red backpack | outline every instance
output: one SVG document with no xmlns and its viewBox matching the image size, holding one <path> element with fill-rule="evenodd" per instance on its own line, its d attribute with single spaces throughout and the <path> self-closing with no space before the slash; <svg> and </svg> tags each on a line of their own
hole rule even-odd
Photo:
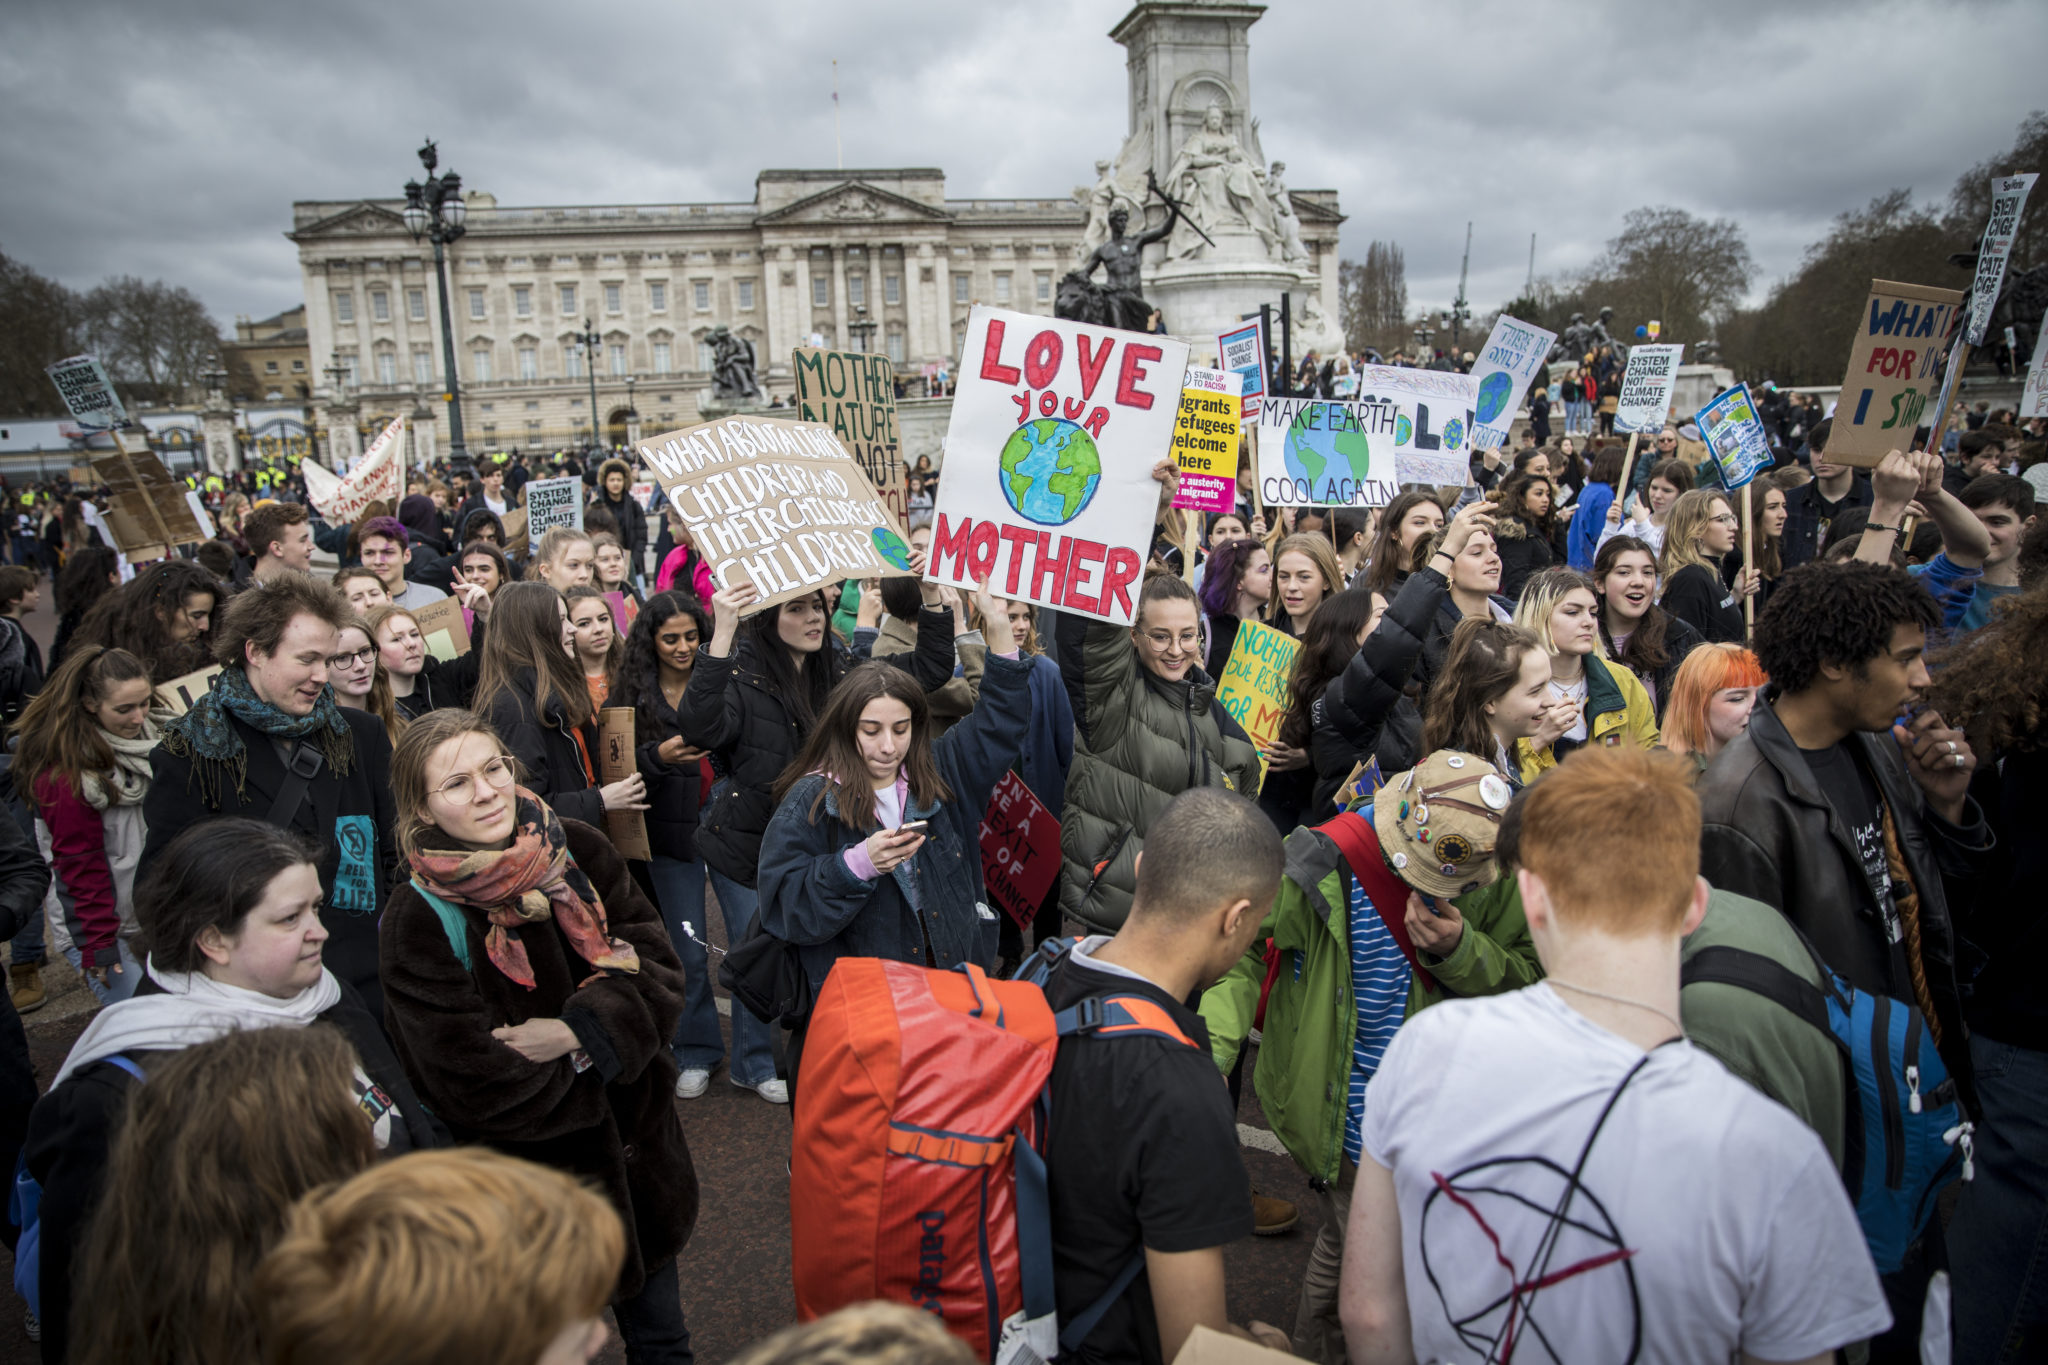
<svg viewBox="0 0 2048 1365">
<path fill-rule="evenodd" d="M 1044 1145 L 1050 1110 L 1047 1086 L 1060 1037 L 1158 1036 L 1196 1047 L 1157 1003 L 1139 996 L 1095 996 L 1054 1015 L 1038 983 L 1073 941 L 1044 944 L 1018 981 L 993 981 L 973 964 L 944 972 L 873 958 L 840 958 L 818 994 L 803 1049 L 791 1160 L 791 1240 L 797 1307 L 801 1321 L 876 1298 L 926 1309 L 986 1360 L 1031 1362 L 1079 1344 L 1143 1268 L 1141 1251 L 1100 1300 L 1061 1327 L 1057 1319 Z"/>
</svg>

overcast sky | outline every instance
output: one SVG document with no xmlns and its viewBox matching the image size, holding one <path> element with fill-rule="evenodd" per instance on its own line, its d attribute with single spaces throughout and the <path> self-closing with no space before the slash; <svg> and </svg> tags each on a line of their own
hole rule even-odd
<svg viewBox="0 0 2048 1365">
<path fill-rule="evenodd" d="M 832 59 L 838 57 L 846 166 L 940 166 L 953 196 L 1065 196 L 1127 133 L 1125 52 L 1107 37 L 1129 0 L 1038 0 L 1004 3 L 615 0 L 601 7 L 540 0 L 367 0 L 321 5 L 249 0 L 8 0 L 0 36 L 0 250 L 81 289 L 117 273 L 188 285 L 227 326 L 238 312 L 262 317 L 301 300 L 296 250 L 285 238 L 292 200 L 393 196 L 418 169 L 413 150 L 430 133 L 468 184 L 510 205 L 750 200 L 758 169 L 833 166 Z M 1267 155 L 1288 161 L 1291 186 L 1340 191 L 1347 258 L 1381 237 L 1404 247 L 1413 308 L 1446 306 L 1455 292 L 1466 219 L 1475 220 L 1469 298 L 1482 313 L 1521 291 L 1534 232 L 1539 276 L 1588 264 L 1632 207 L 1667 203 L 1741 224 L 1760 268 L 1755 294 L 1789 271 L 1835 215 L 1897 185 L 1939 201 L 1963 168 L 2011 144 L 2048 52 L 2048 4 L 1719 0 L 1715 4 L 1277 0 L 1251 32 L 1252 104 Z"/>
</svg>

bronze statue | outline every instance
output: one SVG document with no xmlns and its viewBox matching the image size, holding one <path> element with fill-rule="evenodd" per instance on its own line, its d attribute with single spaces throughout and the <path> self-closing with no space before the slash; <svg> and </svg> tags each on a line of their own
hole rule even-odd
<svg viewBox="0 0 2048 1365">
<path fill-rule="evenodd" d="M 1162 194 L 1169 211 L 1165 222 L 1130 239 L 1125 236 L 1130 214 L 1119 204 L 1108 215 L 1110 238 L 1092 252 L 1079 268 L 1063 277 L 1055 304 L 1055 315 L 1064 319 L 1143 332 L 1153 308 L 1142 298 L 1141 259 L 1144 247 L 1167 237 L 1180 217 L 1180 206 Z M 1090 278 L 1099 264 L 1104 269 L 1104 282 L 1098 286 Z M 1157 187 L 1148 174 L 1148 183 L 1156 193 Z"/>
<path fill-rule="evenodd" d="M 756 376 L 756 354 L 752 343 L 732 333 L 725 324 L 719 324 L 710 333 L 709 340 L 713 353 L 714 396 L 721 400 L 741 400 L 762 397 L 762 392 Z"/>
</svg>

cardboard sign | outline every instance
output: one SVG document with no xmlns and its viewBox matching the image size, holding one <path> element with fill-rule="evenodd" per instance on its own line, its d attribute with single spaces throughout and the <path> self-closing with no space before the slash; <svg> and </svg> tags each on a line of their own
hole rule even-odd
<svg viewBox="0 0 2048 1365">
<path fill-rule="evenodd" d="M 1859 318 L 1826 449 L 1828 462 L 1874 468 L 1888 451 L 1908 449 L 1922 415 L 1940 386 L 1943 362 L 1962 317 L 1963 292 L 1874 279 L 1866 306 Z"/>
<path fill-rule="evenodd" d="M 753 583 L 762 596 L 748 614 L 850 578 L 912 577 L 909 548 L 862 467 L 830 429 L 818 424 L 738 414 L 650 438 L 640 444 L 640 456 L 662 483 L 671 509 L 688 529 L 719 584 Z"/>
<path fill-rule="evenodd" d="M 401 450 L 405 418 L 394 417 L 345 476 L 339 477 L 313 459 L 304 459 L 300 466 L 310 503 L 323 519 L 335 525 L 351 524 L 363 516 L 371 503 L 381 501 L 395 509 L 401 500 Z"/>
<path fill-rule="evenodd" d="M 470 651 L 472 646 L 467 614 L 455 597 L 446 597 L 419 608 L 409 610 L 420 631 L 428 654 L 446 663 Z"/>
<path fill-rule="evenodd" d="M 793 351 L 796 405 L 802 420 L 826 425 L 852 454 L 895 519 L 899 533 L 907 523 L 907 472 L 901 458 L 893 369 L 887 355 L 800 347 Z"/>
<path fill-rule="evenodd" d="M 98 358 L 89 354 L 70 357 L 51 364 L 45 369 L 79 426 L 89 431 L 104 431 L 124 426 L 127 420 L 125 410 Z"/>
<path fill-rule="evenodd" d="M 632 708 L 607 708 L 599 711 L 600 734 L 599 753 L 600 784 L 608 784 L 623 780 L 638 771 L 635 747 L 635 714 Z M 636 811 L 606 811 L 605 818 L 608 836 L 620 855 L 630 859 L 648 860 L 652 856 L 643 813 Z"/>
<path fill-rule="evenodd" d="M 612 621 L 618 633 L 623 636 L 629 633 L 631 625 L 637 618 L 639 608 L 634 599 L 621 590 L 604 593 L 604 598 L 609 606 Z"/>
<path fill-rule="evenodd" d="M 1475 418 L 1479 382 L 1473 376 L 1417 369 L 1365 365 L 1359 372 L 1359 399 L 1351 401 L 1269 397 L 1260 414 L 1256 447 L 1258 488 L 1263 503 L 1275 506 L 1387 506 L 1405 485 L 1462 486 L 1469 482 L 1470 436 Z"/>
<path fill-rule="evenodd" d="M 68 479 L 75 489 L 81 490 L 92 486 L 96 480 L 90 465 L 78 465 L 71 468 L 68 475 Z"/>
<path fill-rule="evenodd" d="M 1191 367 L 1185 373 L 1170 449 L 1181 476 L 1173 507 L 1208 513 L 1226 513 L 1234 510 L 1237 490 L 1236 475 L 1241 437 L 1239 417 L 1241 377 L 1232 372 Z"/>
<path fill-rule="evenodd" d="M 1173 1365 L 1299 1365 L 1300 1357 L 1197 1324 L 1193 1329 L 1175 1358 Z"/>
<path fill-rule="evenodd" d="M 1739 489 L 1772 465 L 1772 456 L 1768 435 L 1758 416 L 1746 384 L 1740 384 L 1720 395 L 1696 413 L 1694 420 L 1718 468 L 1723 486 L 1729 490 Z"/>
<path fill-rule="evenodd" d="M 579 530 L 583 529 L 584 498 L 582 481 L 577 476 L 540 480 L 531 480 L 524 486 L 525 498 L 526 527 L 529 537 L 536 540 L 549 529 L 559 526 Z"/>
<path fill-rule="evenodd" d="M 173 679 L 159 685 L 156 690 L 156 704 L 152 709 L 160 712 L 167 711 L 173 715 L 181 715 L 187 712 L 195 702 L 210 691 L 213 678 L 223 670 L 220 665 L 214 665 L 202 670 Z"/>
<path fill-rule="evenodd" d="M 524 556 L 531 547 L 527 526 L 527 513 L 523 507 L 509 507 L 501 519 L 505 534 L 504 551 L 508 557 Z"/>
<path fill-rule="evenodd" d="M 1503 314 L 1499 317 L 1471 372 L 1478 382 L 1472 447 L 1481 450 L 1495 449 L 1505 444 L 1533 377 L 1547 369 L 1547 358 L 1556 339 L 1555 334 Z"/>
<path fill-rule="evenodd" d="M 1255 319 L 1239 327 L 1220 333 L 1218 337 L 1218 367 L 1241 375 L 1242 418 L 1248 422 L 1257 420 L 1267 392 L 1267 349 L 1262 323 Z"/>
<path fill-rule="evenodd" d="M 116 549 L 134 561 L 167 557 L 172 546 L 210 539 L 209 532 L 198 523 L 184 497 L 185 487 L 173 478 L 143 439 L 116 431 L 116 453 L 94 458 L 91 462 L 97 481 L 109 491 L 99 509 Z"/>
<path fill-rule="evenodd" d="M 2034 172 L 2021 175 L 1995 178 L 1992 182 L 1992 207 L 1981 241 L 1971 292 L 1967 341 L 1973 348 L 1984 344 L 1992 312 L 1995 306 L 2026 199 L 2037 177 Z"/>
<path fill-rule="evenodd" d="M 2048 312 L 2044 312 L 2041 322 L 2037 329 L 2036 341 L 2019 406 L 2019 416 L 2023 419 L 2048 416 Z"/>
<path fill-rule="evenodd" d="M 979 832 L 984 880 L 988 897 L 1021 927 L 1029 927 L 1061 870 L 1061 824 L 1015 772 L 1010 770 L 995 786 Z"/>
<path fill-rule="evenodd" d="M 1614 430 L 1624 433 L 1657 432 L 1666 422 L 1684 347 L 1682 343 L 1669 344 L 1639 344 L 1630 349 L 1615 413 Z"/>
<path fill-rule="evenodd" d="M 1242 621 L 1218 684 L 1216 698 L 1256 745 L 1263 747 L 1276 739 L 1288 705 L 1288 681 L 1300 646 L 1297 640 L 1276 629 L 1251 621 Z M 1261 757 L 1262 776 L 1266 761 Z"/>
<path fill-rule="evenodd" d="M 1127 625 L 1134 621 L 1136 597 L 1160 497 L 1151 469 L 1169 450 L 1189 347 L 1171 338 L 977 306 L 969 316 L 963 361 L 945 444 L 946 472 L 938 497 L 927 578 L 967 589 L 986 577 L 997 594 Z"/>
</svg>

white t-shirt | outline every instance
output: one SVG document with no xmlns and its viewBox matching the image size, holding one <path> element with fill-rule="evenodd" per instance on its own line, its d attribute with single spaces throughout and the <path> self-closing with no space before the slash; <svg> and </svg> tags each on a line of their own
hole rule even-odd
<svg viewBox="0 0 2048 1365">
<path fill-rule="evenodd" d="M 1365 1152 L 1393 1173 L 1401 1221 L 1406 1290 L 1418 1361 L 1500 1360 L 1514 1285 L 1554 1281 L 1521 1294 L 1512 1325 L 1519 1360 L 1615 1365 L 1627 1360 L 1727 1365 L 1740 1350 L 1766 1360 L 1804 1359 L 1884 1331 L 1892 1321 L 1851 1203 L 1818 1135 L 1689 1042 L 1658 1047 L 1622 1093 L 1584 1160 L 1577 1192 L 1554 1219 L 1604 1107 L 1643 1051 L 1573 1010 L 1545 984 L 1509 994 L 1441 1004 L 1415 1016 L 1399 1031 L 1368 1091 L 1363 1131 Z"/>
</svg>

